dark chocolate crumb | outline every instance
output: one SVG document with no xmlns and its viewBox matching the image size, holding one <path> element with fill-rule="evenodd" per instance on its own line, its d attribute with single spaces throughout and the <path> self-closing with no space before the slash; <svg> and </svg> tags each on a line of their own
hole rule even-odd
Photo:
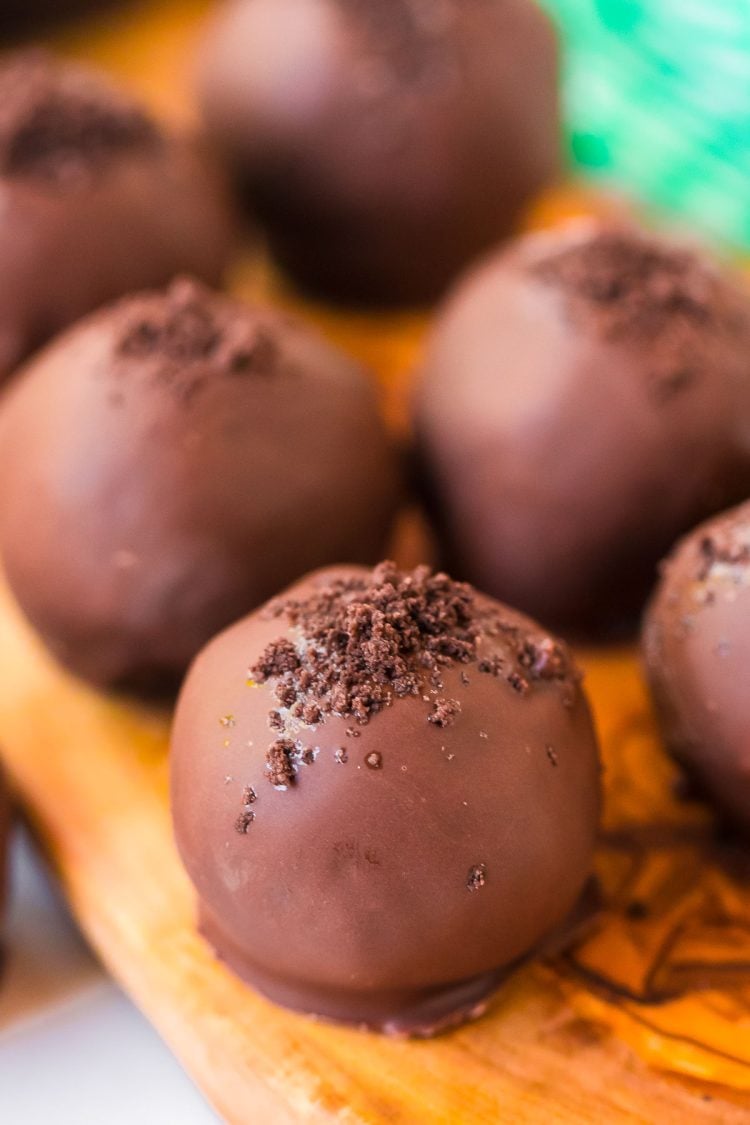
<svg viewBox="0 0 750 1125">
<path fill-rule="evenodd" d="M 314 726 L 321 722 L 322 716 L 322 712 L 320 707 L 317 703 L 306 701 L 301 704 L 301 709 L 299 717 L 305 725 Z"/>
<path fill-rule="evenodd" d="M 711 267 L 692 251 L 664 244 L 653 238 L 618 229 L 604 229 L 548 258 L 533 263 L 531 270 L 541 281 L 558 286 L 566 293 L 570 317 L 593 319 L 603 338 L 646 347 L 649 355 L 648 390 L 659 405 L 667 402 L 692 386 L 710 368 L 712 339 L 706 343 L 705 328 L 713 322 L 720 329 L 714 309 L 718 280 Z"/>
<path fill-rule="evenodd" d="M 547 680 L 566 679 L 569 675 L 569 661 L 561 646 L 549 637 L 545 637 L 537 641 L 529 640 L 525 641 L 519 654 L 519 663 L 526 669 L 535 680 Z"/>
<path fill-rule="evenodd" d="M 254 803 L 257 799 L 257 795 L 255 790 L 251 785 L 243 789 L 242 799 L 243 805 L 248 806 Z"/>
<path fill-rule="evenodd" d="M 268 719 L 268 725 L 272 730 L 279 731 L 283 731 L 285 726 L 283 718 L 281 714 L 278 710 L 273 710 L 269 712 Z"/>
<path fill-rule="evenodd" d="M 255 820 L 255 812 L 245 809 L 237 818 L 235 822 L 235 829 L 240 834 L 247 834 L 251 823 Z"/>
<path fill-rule="evenodd" d="M 299 753 L 299 760 L 306 765 L 312 765 L 315 760 L 315 752 L 312 746 L 304 746 Z"/>
<path fill-rule="evenodd" d="M 291 709 L 294 705 L 296 698 L 295 689 L 282 682 L 275 687 L 275 694 L 278 701 L 281 705 Z"/>
<path fill-rule="evenodd" d="M 344 747 L 340 747 L 336 749 L 334 756 L 337 763 L 342 764 L 346 764 L 348 761 L 348 752 Z"/>
<path fill-rule="evenodd" d="M 11 177 L 31 177 L 51 185 L 62 185 L 96 173 L 121 152 L 154 149 L 162 140 L 156 125 L 130 98 L 97 74 L 75 64 L 60 61 L 45 51 L 33 50 L 7 57 L 0 65 L 0 175 Z"/>
<path fill-rule="evenodd" d="M 276 676 L 296 696 L 318 703 L 322 716 L 333 714 L 353 718 L 363 725 L 396 698 L 421 695 L 431 672 L 456 662 L 467 662 L 475 658 L 479 628 L 474 615 L 474 594 L 470 587 L 420 567 L 412 573 L 399 572 L 392 562 L 377 567 L 368 578 L 339 579 L 301 602 L 291 599 L 284 604 L 288 621 L 301 629 L 306 643 L 301 653 L 284 637 L 270 644 L 250 672 L 259 683 Z"/>
<path fill-rule="evenodd" d="M 529 688 L 528 680 L 515 671 L 509 673 L 507 678 L 510 685 L 518 694 L 525 694 Z"/>
<path fill-rule="evenodd" d="M 288 739 L 277 739 L 269 748 L 266 754 L 266 766 L 270 782 L 275 786 L 288 786 L 293 782 L 295 774 L 291 759 L 295 749 L 294 743 Z"/>
<path fill-rule="evenodd" d="M 470 677 L 466 671 L 461 671 L 460 677 L 461 681 L 464 686 L 469 686 L 470 682 Z"/>
<path fill-rule="evenodd" d="M 243 374 L 274 375 L 283 370 L 282 357 L 274 338 L 258 314 L 217 295 L 191 279 L 177 278 L 165 293 L 146 294 L 139 298 L 129 298 L 120 306 L 121 324 L 115 350 L 114 374 L 123 384 L 136 373 L 168 388 L 187 406 L 208 382 L 218 375 L 235 376 L 240 368 Z"/>
<path fill-rule="evenodd" d="M 442 728 L 452 725 L 461 711 L 461 705 L 459 701 L 455 699 L 451 699 L 439 698 L 434 702 L 432 710 L 428 716 L 428 722 Z"/>
<path fill-rule="evenodd" d="M 702 537 L 699 547 L 699 563 L 696 575 L 697 581 L 704 581 L 710 577 L 715 568 L 722 566 L 729 568 L 736 568 L 741 571 L 750 567 L 750 537 L 748 537 L 746 522 L 741 517 L 736 521 L 727 518 L 719 525 L 713 528 L 711 533 Z"/>
<path fill-rule="evenodd" d="M 281 638 L 272 642 L 268 645 L 259 661 L 251 669 L 251 675 L 259 682 L 264 682 L 272 676 L 281 676 L 289 672 L 296 672 L 300 666 L 300 658 L 294 645 L 287 638 Z"/>
<path fill-rule="evenodd" d="M 366 766 L 373 770 L 380 770 L 382 767 L 383 760 L 381 752 L 373 751 L 366 756 L 365 761 Z"/>
<path fill-rule="evenodd" d="M 469 891 L 476 891 L 485 885 L 487 878 L 487 869 L 486 865 L 482 863 L 471 867 L 468 873 L 467 884 Z"/>
<path fill-rule="evenodd" d="M 409 697 L 429 704 L 428 721 L 441 728 L 452 723 L 461 710 L 459 700 L 434 697 L 446 669 L 459 665 L 463 683 L 469 676 L 460 666 L 475 662 L 481 672 L 501 676 L 519 693 L 530 691 L 535 681 L 554 680 L 573 687 L 579 677 L 566 648 L 547 636 L 509 623 L 468 586 L 421 566 L 411 572 L 399 571 L 393 563 L 383 563 L 367 575 L 335 579 L 301 599 L 276 599 L 265 613 L 274 619 L 283 615 L 295 632 L 295 642 L 282 635 L 271 642 L 248 671 L 252 680 L 262 684 L 273 680 L 274 698 L 296 718 L 315 726 L 334 714 L 364 725 L 396 699 Z M 502 651 L 478 658 L 480 639 Z M 346 737 L 357 737 L 360 731 L 349 725 Z M 339 761 L 346 752 L 343 747 L 336 753 Z"/>
</svg>

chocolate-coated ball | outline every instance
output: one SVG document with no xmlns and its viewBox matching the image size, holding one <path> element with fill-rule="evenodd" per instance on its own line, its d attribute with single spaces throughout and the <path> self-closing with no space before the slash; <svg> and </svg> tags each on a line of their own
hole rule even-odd
<svg viewBox="0 0 750 1125">
<path fill-rule="evenodd" d="M 469 274 L 439 315 L 415 398 L 415 417 L 424 485 L 442 535 L 447 563 L 457 575 L 558 627 L 587 633 L 631 628 L 656 577 L 656 565 L 677 538 L 703 518 L 750 494 L 750 302 L 742 284 L 700 253 L 636 229 L 614 229 L 584 222 L 525 237 Z"/>
<path fill-rule="evenodd" d="M 53 343 L 19 376 L 0 415 L 0 554 L 18 602 L 60 660 L 95 683 L 148 688 L 180 678 L 191 658 L 213 634 L 311 568 L 343 557 L 370 562 L 382 552 L 398 497 L 399 460 L 381 422 L 372 382 L 358 366 L 301 325 L 272 310 L 247 306 L 183 280 L 162 291 L 132 296 L 85 319 Z"/>
<path fill-rule="evenodd" d="M 216 638 L 195 660 L 179 699 L 172 738 L 172 806 L 178 846 L 199 898 L 201 929 L 224 962 L 266 995 L 290 1008 L 383 1031 L 426 1035 L 478 1014 L 509 969 L 564 931 L 589 879 L 599 803 L 597 746 L 585 697 L 567 647 L 527 618 L 426 567 L 407 573 L 383 563 L 375 569 L 336 568 L 314 574 Z"/>
<path fill-rule="evenodd" d="M 222 8 L 208 33 L 200 68 L 199 92 L 210 134 L 225 151 L 252 212 L 262 221 L 279 264 L 310 293 L 350 304 L 394 305 L 432 301 L 473 257 L 510 232 L 529 199 L 558 171 L 557 41 L 550 22 L 533 0 L 233 0 Z"/>
<path fill-rule="evenodd" d="M 681 542 L 664 565 L 661 581 L 646 614 L 643 639 L 646 668 L 666 745 L 683 766 L 696 791 L 710 797 L 726 819 L 750 835 L 750 698 L 747 691 L 747 671 L 750 666 L 750 504 L 744 504 L 701 525 Z"/>
<path fill-rule="evenodd" d="M 103 303 L 132 290 L 165 284 L 183 270 L 217 283 L 227 260 L 233 224 L 223 182 L 194 141 L 165 132 L 132 98 L 95 71 L 38 51 L 21 51 L 0 56 L 0 374 L 0 382 L 34 350 L 61 329 Z"/>
</svg>

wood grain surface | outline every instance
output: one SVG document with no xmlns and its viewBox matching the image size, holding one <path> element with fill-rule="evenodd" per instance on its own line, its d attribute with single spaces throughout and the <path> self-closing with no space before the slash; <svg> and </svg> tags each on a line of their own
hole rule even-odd
<svg viewBox="0 0 750 1125">
<path fill-rule="evenodd" d="M 0 582 L 0 750 L 26 810 L 58 872 L 76 916 L 105 963 L 167 1040 L 223 1116 L 230 1122 L 278 1125 L 296 1121 L 369 1123 L 626 1122 L 738 1122 L 750 1119 L 750 856 L 717 835 L 707 810 L 675 796 L 676 774 L 658 743 L 635 651 L 582 652 L 605 757 L 605 816 L 597 863 L 606 905 L 584 940 L 557 961 L 527 967 L 510 980 L 481 1021 L 431 1042 L 402 1042 L 334 1027 L 278 1010 L 235 980 L 213 957 L 195 931 L 193 897 L 172 843 L 165 776 L 169 715 L 96 693 L 66 675 L 43 651 Z M 133 3 L 57 37 L 59 48 L 106 66 L 131 82 L 158 111 L 185 122 L 192 118 L 187 79 L 197 27 L 210 5 L 201 1 Z M 426 319 L 415 315 L 354 318 L 295 301 L 260 258 L 244 259 L 232 279 L 235 292 L 285 303 L 369 364 L 381 382 L 388 417 L 402 429 L 410 372 L 417 361 Z M 547 224 L 570 214 L 619 210 L 620 204 L 565 186 L 539 201 L 529 222 Z M 410 515 L 400 529 L 398 555 L 412 563 L 430 550 L 420 524 Z"/>
</svg>

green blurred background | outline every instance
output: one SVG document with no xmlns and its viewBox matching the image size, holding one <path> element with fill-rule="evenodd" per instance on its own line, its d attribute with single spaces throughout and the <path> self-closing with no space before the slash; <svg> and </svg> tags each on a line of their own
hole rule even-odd
<svg viewBox="0 0 750 1125">
<path fill-rule="evenodd" d="M 567 140 L 574 162 L 590 177 L 603 181 L 647 204 L 671 212 L 685 228 L 728 244 L 750 247 L 750 0 L 541 0 L 559 25 L 564 45 L 564 100 Z"/>
</svg>

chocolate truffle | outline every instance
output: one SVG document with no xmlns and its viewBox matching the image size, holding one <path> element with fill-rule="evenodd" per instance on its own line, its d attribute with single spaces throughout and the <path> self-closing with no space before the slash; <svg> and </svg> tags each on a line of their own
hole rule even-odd
<svg viewBox="0 0 750 1125">
<path fill-rule="evenodd" d="M 479 1014 L 509 969 L 563 932 L 589 878 L 599 804 L 597 745 L 578 673 L 565 646 L 527 618 L 427 567 L 404 573 L 385 562 L 374 570 L 346 567 L 316 573 L 215 639 L 196 659 L 179 698 L 172 739 L 172 806 L 178 847 L 199 895 L 201 929 L 222 960 L 271 999 L 294 1009 L 387 1032 L 427 1035 Z"/>
<path fill-rule="evenodd" d="M 37 50 L 0 55 L 0 380 L 7 376 L 30 352 L 72 321 L 108 300 L 137 288 L 166 284 L 178 271 L 188 271 L 207 281 L 218 281 L 227 257 L 232 228 L 222 183 L 193 142 L 167 134 L 130 98 L 97 73 Z"/>
<path fill-rule="evenodd" d="M 342 557 L 369 562 L 381 554 L 398 494 L 398 460 L 379 418 L 374 387 L 364 371 L 305 328 L 274 311 L 242 305 L 185 280 L 166 290 L 132 296 L 85 319 L 42 352 L 11 387 L 0 420 L 0 550 L 11 586 L 20 604 L 60 660 L 95 683 L 146 689 L 181 676 L 192 657 L 216 632 L 311 568 Z"/>
<path fill-rule="evenodd" d="M 679 544 L 664 566 L 661 581 L 646 614 L 644 629 L 644 653 L 647 672 L 666 745 L 682 765 L 697 791 L 707 794 L 730 821 L 750 835 L 750 699 L 747 688 L 750 659 L 750 504 L 745 504 L 701 525 Z"/>
<path fill-rule="evenodd" d="M 636 623 L 638 611 L 656 577 L 655 566 L 679 535 L 710 514 L 750 493 L 750 304 L 741 284 L 697 252 L 637 230 L 615 229 L 586 221 L 520 239 L 509 251 L 490 258 L 461 283 L 438 318 L 414 403 L 423 478 L 443 539 L 447 562 L 459 576 L 564 629 L 601 632 Z"/>
<path fill-rule="evenodd" d="M 225 151 L 253 213 L 263 222 L 278 263 L 308 292 L 345 303 L 387 305 L 432 301 L 471 259 L 510 231 L 525 203 L 558 169 L 557 43 L 550 22 L 533 0 L 284 0 L 234 0 L 224 6 L 208 35 L 199 76 L 199 92 L 210 132 Z"/>
</svg>

